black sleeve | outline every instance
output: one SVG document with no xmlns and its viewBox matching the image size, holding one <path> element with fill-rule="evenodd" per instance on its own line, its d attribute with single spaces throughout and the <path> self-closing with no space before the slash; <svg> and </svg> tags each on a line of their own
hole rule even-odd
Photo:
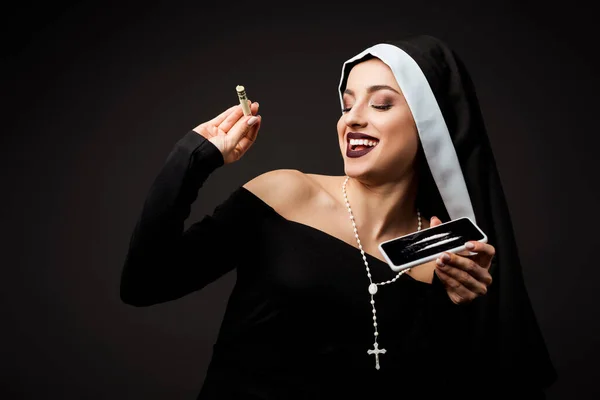
<svg viewBox="0 0 600 400">
<path fill-rule="evenodd" d="M 476 299 L 471 304 L 455 304 L 449 297 L 443 283 L 434 271 L 433 280 L 428 292 L 428 328 L 431 332 L 425 332 L 433 345 L 433 351 L 448 385 L 463 382 L 472 393 L 477 393 L 476 398 L 494 399 L 521 398 L 540 400 L 547 398 L 544 389 L 527 376 L 521 377 L 513 374 L 516 368 L 500 364 L 498 338 L 500 328 L 497 309 L 489 304 L 487 310 L 490 317 L 487 321 L 480 320 L 478 310 L 482 298 Z M 485 343 L 472 340 L 472 335 L 482 329 L 490 332 Z M 439 385 L 439 378 L 435 381 Z"/>
<path fill-rule="evenodd" d="M 237 259 L 227 250 L 224 238 L 230 233 L 219 220 L 235 219 L 227 214 L 236 206 L 226 201 L 219 206 L 214 213 L 193 224 L 184 233 L 184 223 L 191 213 L 191 205 L 198 196 L 198 191 L 212 172 L 224 164 L 222 154 L 212 143 L 194 131 L 190 131 L 176 143 L 150 188 L 139 217 L 130 238 L 129 247 L 121 274 L 120 295 L 123 302 L 136 306 L 147 306 L 172 300 L 200 289 L 235 268 Z"/>
</svg>

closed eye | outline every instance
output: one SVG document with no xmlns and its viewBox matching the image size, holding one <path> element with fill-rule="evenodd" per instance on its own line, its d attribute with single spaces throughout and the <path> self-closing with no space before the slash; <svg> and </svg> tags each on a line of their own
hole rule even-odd
<svg viewBox="0 0 600 400">
<path fill-rule="evenodd" d="M 372 105 L 373 108 L 380 110 L 387 110 L 391 108 L 393 106 L 390 104 L 388 105 Z M 351 109 L 351 107 L 347 107 L 342 109 L 342 113 L 349 112 Z"/>
</svg>

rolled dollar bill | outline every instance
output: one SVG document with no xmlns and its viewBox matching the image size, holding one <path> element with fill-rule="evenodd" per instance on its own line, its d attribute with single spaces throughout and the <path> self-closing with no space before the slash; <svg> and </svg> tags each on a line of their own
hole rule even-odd
<svg viewBox="0 0 600 400">
<path fill-rule="evenodd" d="M 251 114 L 250 106 L 248 102 L 248 100 L 244 86 L 240 85 L 236 86 L 236 91 L 245 116 L 247 116 Z"/>
</svg>

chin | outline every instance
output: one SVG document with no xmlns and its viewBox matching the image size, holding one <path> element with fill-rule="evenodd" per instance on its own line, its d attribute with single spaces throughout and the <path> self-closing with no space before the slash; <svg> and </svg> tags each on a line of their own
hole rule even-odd
<svg viewBox="0 0 600 400">
<path fill-rule="evenodd" d="M 391 181 L 400 180 L 404 174 L 398 172 L 406 168 L 400 165 L 396 166 L 386 166 L 384 169 L 380 164 L 378 168 L 371 163 L 365 162 L 356 162 L 352 159 L 348 160 L 346 158 L 344 168 L 345 175 L 351 178 L 359 180 L 365 183 L 369 183 L 373 185 L 385 184 Z"/>
<path fill-rule="evenodd" d="M 352 178 L 366 178 L 370 176 L 373 176 L 374 172 L 372 166 L 368 165 L 370 164 L 350 159 L 345 159 L 345 163 L 344 167 L 345 175 L 346 175 Z"/>
</svg>

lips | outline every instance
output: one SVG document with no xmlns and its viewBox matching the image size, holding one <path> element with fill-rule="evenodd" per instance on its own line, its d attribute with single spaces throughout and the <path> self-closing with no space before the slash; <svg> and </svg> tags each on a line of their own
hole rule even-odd
<svg viewBox="0 0 600 400">
<path fill-rule="evenodd" d="M 355 158 L 363 156 L 373 150 L 375 146 L 371 147 L 365 147 L 364 149 L 360 150 L 351 150 L 350 145 L 348 145 L 346 155 L 350 158 Z"/>
<path fill-rule="evenodd" d="M 378 141 L 380 140 L 376 138 L 363 133 L 353 132 L 349 132 L 347 135 L 346 139 L 348 140 L 353 139 L 366 139 L 371 140 Z"/>
<path fill-rule="evenodd" d="M 376 138 L 363 133 L 353 132 L 349 132 L 346 137 L 347 141 L 347 147 L 346 156 L 350 158 L 356 158 L 361 157 L 365 155 L 374 149 L 378 145 L 372 146 L 366 146 L 360 150 L 352 150 L 350 143 L 350 139 L 364 139 L 379 142 L 379 139 Z"/>
</svg>

